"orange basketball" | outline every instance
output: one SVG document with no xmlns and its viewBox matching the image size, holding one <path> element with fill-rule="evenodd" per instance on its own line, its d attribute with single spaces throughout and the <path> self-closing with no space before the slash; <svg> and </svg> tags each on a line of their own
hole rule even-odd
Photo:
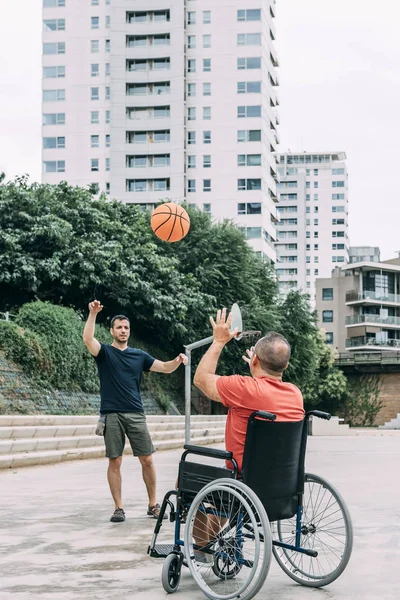
<svg viewBox="0 0 400 600">
<path fill-rule="evenodd" d="M 180 206 L 171 202 L 160 205 L 156 208 L 152 214 L 151 219 L 151 226 L 154 233 L 162 240 L 168 242 L 177 242 L 184 238 L 187 234 L 190 228 L 190 218 L 186 211 Z"/>
</svg>

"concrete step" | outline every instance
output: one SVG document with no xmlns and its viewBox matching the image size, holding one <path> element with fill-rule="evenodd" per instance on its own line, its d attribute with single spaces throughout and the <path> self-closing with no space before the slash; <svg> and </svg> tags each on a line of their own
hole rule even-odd
<svg viewBox="0 0 400 600">
<path fill-rule="evenodd" d="M 102 436 L 90 435 L 85 436 L 47 437 L 25 438 L 0 440 L 0 455 L 27 452 L 36 452 L 87 447 L 95 446 L 99 445 L 104 446 L 104 440 Z M 157 431 L 151 431 L 151 436 L 154 444 L 160 441 L 169 441 L 177 439 L 182 439 L 184 436 L 184 427 Z M 211 427 L 208 423 L 204 425 L 200 424 L 191 430 L 192 437 L 223 436 L 225 431 L 224 427 L 218 426 Z M 130 442 L 127 442 L 128 447 Z"/>
<path fill-rule="evenodd" d="M 379 429 L 393 429 L 395 430 L 400 429 L 400 413 L 398 413 L 396 418 L 391 419 L 390 421 L 381 426 L 379 426 Z"/>
<path fill-rule="evenodd" d="M 9 427 L 15 427 L 28 426 L 32 427 L 43 426 L 91 425 L 97 423 L 98 415 L 0 415 L 0 428 Z M 162 423 L 185 422 L 185 415 L 147 415 L 147 420 L 148 424 L 153 423 Z M 220 420 L 225 421 L 226 415 L 191 415 L 191 421 L 195 422 L 202 421 L 206 421 L 211 419 L 216 421 Z"/>
<path fill-rule="evenodd" d="M 105 452 L 104 445 L 99 444 L 93 446 L 77 448 L 68 448 L 60 450 L 54 450 L 0 455 L 0 469 L 24 467 L 31 466 L 57 463 L 62 461 L 95 458 L 100 458 L 104 456 Z M 224 435 L 217 435 L 211 434 L 207 436 L 191 437 L 190 444 L 201 445 L 218 444 L 224 441 Z M 164 450 L 183 447 L 185 442 L 183 436 L 177 439 L 156 441 L 154 445 L 157 450 Z M 130 453 L 130 447 L 125 447 L 125 453 Z"/>
</svg>

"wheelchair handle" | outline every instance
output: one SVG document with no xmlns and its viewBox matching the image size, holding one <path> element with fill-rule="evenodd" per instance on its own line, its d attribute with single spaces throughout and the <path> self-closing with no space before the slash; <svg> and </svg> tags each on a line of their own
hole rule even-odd
<svg viewBox="0 0 400 600">
<path fill-rule="evenodd" d="M 276 415 L 272 413 L 270 413 L 266 411 L 255 411 L 250 415 L 250 419 L 254 420 L 254 418 L 260 417 L 267 420 L 271 421 L 275 421 L 276 419 Z"/>
<path fill-rule="evenodd" d="M 317 410 L 313 410 L 308 412 L 307 411 L 306 418 L 310 418 L 308 417 L 313 416 L 326 420 L 330 420 L 331 418 L 331 414 L 329 413 Z"/>
<path fill-rule="evenodd" d="M 192 453 L 190 454 L 195 454 L 209 457 L 214 458 L 226 460 L 232 460 L 233 456 L 232 452 L 213 448 L 207 448 L 200 446 L 198 446 L 187 444 L 184 445 L 185 452 L 182 458 L 184 460 L 187 454 Z"/>
</svg>

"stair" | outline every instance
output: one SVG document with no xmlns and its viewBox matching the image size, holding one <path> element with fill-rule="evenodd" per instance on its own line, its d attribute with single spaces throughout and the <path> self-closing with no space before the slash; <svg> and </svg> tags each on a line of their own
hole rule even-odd
<svg viewBox="0 0 400 600">
<path fill-rule="evenodd" d="M 9 416 L 0 416 L 0 469 L 55 463 L 68 460 L 103 457 L 105 453 L 104 438 L 94 434 L 98 416 L 44 415 L 11 415 Z M 185 417 L 170 415 L 149 415 L 146 420 L 156 451 L 183 447 L 185 438 Z M 200 445 L 222 443 L 224 438 L 226 416 L 191 415 L 191 443 Z M 130 454 L 131 450 L 127 441 L 125 452 Z"/>
<path fill-rule="evenodd" d="M 388 430 L 400 429 L 400 413 L 398 413 L 396 418 L 391 419 L 388 423 L 387 421 L 384 425 L 379 426 L 379 429 L 390 429 Z"/>
</svg>

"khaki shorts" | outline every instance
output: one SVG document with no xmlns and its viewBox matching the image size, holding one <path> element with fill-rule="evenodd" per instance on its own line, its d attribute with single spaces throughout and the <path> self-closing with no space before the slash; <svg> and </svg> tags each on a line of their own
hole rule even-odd
<svg viewBox="0 0 400 600">
<path fill-rule="evenodd" d="M 147 427 L 146 418 L 144 413 L 117 413 L 111 413 L 106 415 L 106 422 L 104 435 L 106 450 L 106 457 L 111 458 L 116 458 L 123 455 L 125 444 L 125 435 L 128 439 L 134 456 L 146 456 L 152 454 L 154 449 L 150 435 Z"/>
</svg>

